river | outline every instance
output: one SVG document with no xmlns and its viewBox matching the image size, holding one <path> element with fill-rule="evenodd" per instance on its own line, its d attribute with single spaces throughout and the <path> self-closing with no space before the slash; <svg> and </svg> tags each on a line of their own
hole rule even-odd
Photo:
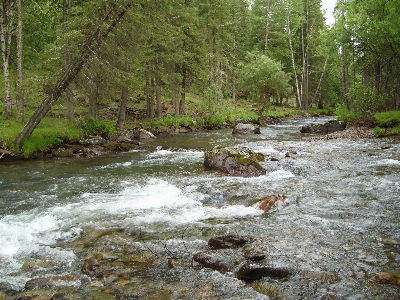
<svg viewBox="0 0 400 300">
<path fill-rule="evenodd" d="M 400 147 L 398 139 L 367 139 L 313 140 L 299 133 L 300 126 L 324 122 L 330 118 L 315 118 L 288 120 L 262 127 L 260 135 L 246 136 L 233 135 L 230 129 L 182 134 L 150 141 L 153 151 L 141 150 L 89 158 L 12 162 L 0 164 L 0 296 L 27 293 L 49 296 L 57 292 L 64 294 L 67 299 L 381 299 L 395 299 L 400 293 L 399 285 L 375 283 L 371 280 L 377 272 L 400 273 Z M 290 269 L 292 276 L 282 279 L 265 277 L 256 281 L 245 282 L 236 278 L 233 272 L 220 272 L 205 268 L 193 268 L 191 259 L 194 253 L 208 250 L 207 242 L 211 237 L 230 234 L 250 237 L 254 240 L 243 250 L 266 254 L 262 264 Z M 265 162 L 266 174 L 255 178 L 232 177 L 207 170 L 203 167 L 204 151 L 216 145 L 245 146 L 275 159 Z M 265 214 L 256 207 L 257 201 L 269 195 L 286 195 L 288 204 Z M 93 256 L 104 266 L 104 277 L 81 271 L 85 258 Z"/>
</svg>

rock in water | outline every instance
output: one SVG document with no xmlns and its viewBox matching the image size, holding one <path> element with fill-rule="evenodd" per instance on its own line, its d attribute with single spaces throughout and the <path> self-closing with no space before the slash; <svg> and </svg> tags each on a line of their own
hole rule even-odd
<svg viewBox="0 0 400 300">
<path fill-rule="evenodd" d="M 232 147 L 220 147 L 216 146 L 211 150 L 205 152 L 204 164 L 207 168 L 235 176 L 250 177 L 254 177 L 262 175 L 264 172 L 264 170 L 260 163 L 264 160 L 264 155 L 260 153 L 256 153 L 249 149 L 245 147 L 236 148 Z"/>
<path fill-rule="evenodd" d="M 259 209 L 265 212 L 267 212 L 273 208 L 278 206 L 279 204 L 284 205 L 288 204 L 287 203 L 286 201 L 287 197 L 284 195 L 271 195 L 266 197 L 259 202 L 258 207 Z"/>
<path fill-rule="evenodd" d="M 233 134 L 260 134 L 260 128 L 258 125 L 248 124 L 238 123 L 233 130 Z"/>
<path fill-rule="evenodd" d="M 241 236 L 233 235 L 225 235 L 227 236 L 222 236 L 214 237 L 209 240 L 208 245 L 213 249 L 235 249 L 241 247 L 242 247 L 247 243 L 249 242 L 249 239 L 245 237 Z"/>
<path fill-rule="evenodd" d="M 372 279 L 372 281 L 379 283 L 385 284 L 389 284 L 400 285 L 400 274 L 396 274 L 388 272 L 379 272 L 381 273 L 377 273 Z"/>
<path fill-rule="evenodd" d="M 193 263 L 192 263 L 195 268 L 197 264 L 198 264 L 211 269 L 216 270 L 222 273 L 226 273 L 230 268 L 230 263 L 228 259 L 222 256 L 215 254 L 210 254 L 205 252 L 201 252 L 196 254 L 193 256 Z"/>
<path fill-rule="evenodd" d="M 282 279 L 290 276 L 292 272 L 285 268 L 278 268 L 267 266 L 263 266 L 252 264 L 244 264 L 236 273 L 236 277 L 241 280 L 250 281 L 258 280 L 264 277 L 269 277 L 273 278 Z"/>
</svg>

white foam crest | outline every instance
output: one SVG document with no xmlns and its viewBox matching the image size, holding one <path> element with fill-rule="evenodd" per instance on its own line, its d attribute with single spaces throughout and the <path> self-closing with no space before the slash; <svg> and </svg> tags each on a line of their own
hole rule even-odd
<svg viewBox="0 0 400 300">
<path fill-rule="evenodd" d="M 32 214 L 28 215 L 6 216 L 0 220 L 0 232 L 2 233 L 0 237 L 0 256 L 5 257 L 12 257 L 21 251 L 28 253 L 35 249 L 40 244 L 48 244 L 54 242 L 53 240 L 49 240 L 49 237 L 44 233 L 51 231 L 57 230 L 59 227 L 55 218 L 50 215 L 40 215 Z"/>
<path fill-rule="evenodd" d="M 165 206 L 172 207 L 178 207 L 194 201 L 181 193 L 181 189 L 163 180 L 157 179 L 149 179 L 145 185 L 139 185 L 127 186 L 120 192 L 115 194 L 107 193 L 86 193 L 82 195 L 82 199 L 86 201 L 83 203 L 75 204 L 57 209 L 67 212 L 71 209 L 78 209 L 83 212 L 91 212 L 92 214 L 96 212 L 103 212 L 111 214 L 125 214 L 131 211 L 138 210 L 145 210 L 157 208 Z M 125 181 L 123 184 L 128 185 Z"/>
<path fill-rule="evenodd" d="M 137 164 L 142 165 L 156 165 L 165 163 L 166 160 L 171 163 L 177 163 L 197 161 L 203 158 L 204 154 L 203 152 L 199 151 L 186 150 L 182 149 L 178 151 L 174 151 L 162 149 L 152 153 L 148 154 L 147 158 L 143 161 L 138 161 Z"/>
<path fill-rule="evenodd" d="M 188 207 L 184 209 L 177 210 L 161 209 L 151 211 L 145 215 L 137 217 L 131 220 L 136 224 L 139 223 L 145 224 L 160 223 L 165 223 L 175 225 L 204 221 L 208 219 L 223 218 L 245 218 L 245 217 L 261 215 L 263 212 L 255 207 L 248 207 L 240 205 L 225 206 L 221 208 L 209 207 L 204 207 L 199 204 L 196 206 Z"/>
<path fill-rule="evenodd" d="M 383 159 L 381 160 L 375 161 L 371 163 L 374 166 L 400 166 L 400 160 L 390 159 Z"/>
<path fill-rule="evenodd" d="M 281 169 L 280 169 L 267 174 L 265 176 L 268 181 L 273 180 L 277 180 L 291 178 L 295 177 L 295 176 L 292 172 Z"/>
<path fill-rule="evenodd" d="M 130 162 L 119 163 L 115 163 L 107 165 L 105 165 L 98 168 L 100 169 L 111 169 L 124 167 L 128 167 L 132 165 L 132 164 L 131 160 Z"/>
</svg>

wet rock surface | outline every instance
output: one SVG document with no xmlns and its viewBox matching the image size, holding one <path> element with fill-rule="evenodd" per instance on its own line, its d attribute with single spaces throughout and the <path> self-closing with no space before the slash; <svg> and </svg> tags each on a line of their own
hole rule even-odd
<svg viewBox="0 0 400 300">
<path fill-rule="evenodd" d="M 246 124 L 240 123 L 236 125 L 233 130 L 233 134 L 260 134 L 260 126 L 258 125 L 250 124 Z"/>
<path fill-rule="evenodd" d="M 250 177 L 254 177 L 262 175 L 264 171 L 262 166 L 260 162 L 264 161 L 264 155 L 260 153 L 257 153 L 245 147 L 236 148 L 232 147 L 219 147 L 217 146 L 212 149 L 205 152 L 204 160 L 204 164 L 207 168 L 235 176 Z"/>
<path fill-rule="evenodd" d="M 228 235 L 224 236 L 220 236 L 211 238 L 208 242 L 208 245 L 213 249 L 233 249 L 237 248 L 242 247 L 250 241 L 250 239 L 246 237 L 242 236 L 232 235 Z"/>
<path fill-rule="evenodd" d="M 398 274 L 387 272 L 382 272 L 378 273 L 371 279 L 375 282 L 383 284 L 387 284 L 400 285 L 400 274 Z"/>
<path fill-rule="evenodd" d="M 267 212 L 274 209 L 279 207 L 280 206 L 287 206 L 288 204 L 287 197 L 284 195 L 270 195 L 259 201 L 259 204 L 258 202 L 257 207 L 261 210 L 265 212 Z"/>
<path fill-rule="evenodd" d="M 302 126 L 300 130 L 301 133 L 323 134 L 327 134 L 339 131 L 345 130 L 346 128 L 346 124 L 338 121 L 331 121 L 323 124 L 313 125 Z"/>
<path fill-rule="evenodd" d="M 289 269 L 285 268 L 280 268 L 268 266 L 264 266 L 255 264 L 245 264 L 235 274 L 237 278 L 242 280 L 249 281 L 253 281 L 258 280 L 264 277 L 268 277 L 272 278 L 283 279 L 288 277 L 292 275 L 292 273 Z"/>
</svg>

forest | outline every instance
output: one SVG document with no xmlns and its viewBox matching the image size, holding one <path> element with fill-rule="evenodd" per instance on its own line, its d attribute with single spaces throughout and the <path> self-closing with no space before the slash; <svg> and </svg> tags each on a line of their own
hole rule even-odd
<svg viewBox="0 0 400 300">
<path fill-rule="evenodd" d="M 397 14 L 398 0 L 338 0 L 335 7 L 335 23 L 327 26 L 320 0 L 251 0 L 210 1 L 186 0 L 160 1 L 104 0 L 100 1 L 78 0 L 38 0 L 34 1 L 4 0 L 0 6 L 0 37 L 3 67 L 1 92 L 3 100 L 0 106 L 3 148 L 22 147 L 37 126 L 49 115 L 59 121 L 47 121 L 45 126 L 66 132 L 83 118 L 111 122 L 118 129 L 123 129 L 127 117 L 133 119 L 156 119 L 171 117 L 181 120 L 197 117 L 198 123 L 206 125 L 219 116 L 223 119 L 242 103 L 251 106 L 254 114 L 263 115 L 273 107 L 292 107 L 297 110 L 332 108 L 350 121 L 370 113 L 399 110 L 400 104 L 400 21 Z M 189 99 L 195 99 L 198 106 L 188 107 Z"/>
</svg>

